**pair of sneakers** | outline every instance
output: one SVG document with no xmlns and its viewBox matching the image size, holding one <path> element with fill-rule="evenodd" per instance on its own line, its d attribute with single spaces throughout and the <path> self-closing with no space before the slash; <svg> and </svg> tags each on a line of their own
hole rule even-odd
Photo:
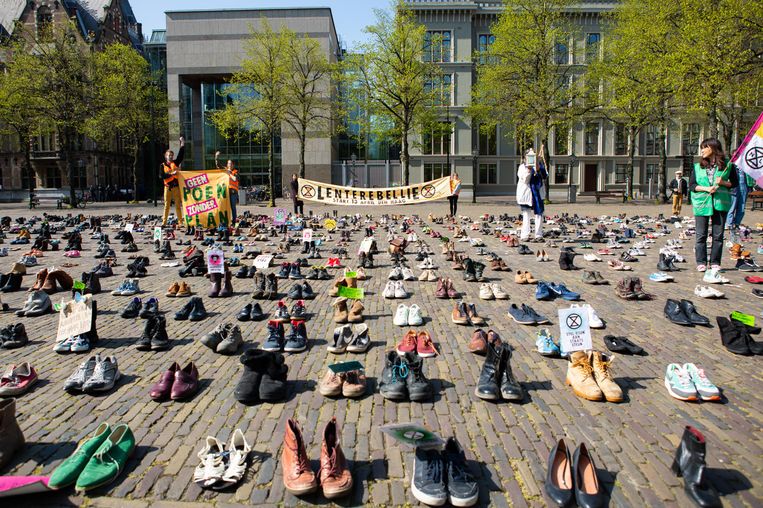
<svg viewBox="0 0 763 508">
<path fill-rule="evenodd" d="M 411 490 L 415 498 L 428 506 L 441 506 L 449 502 L 452 506 L 467 507 L 475 505 L 479 498 L 479 491 L 477 483 L 471 473 L 466 461 L 464 451 L 454 437 L 447 439 L 444 450 L 416 447 L 411 485 Z"/>
<path fill-rule="evenodd" d="M 69 352 L 78 353 L 85 353 L 90 351 L 92 345 L 89 337 L 87 333 L 69 337 L 68 337 L 61 341 L 57 342 L 54 346 L 54 351 L 58 353 L 65 353 Z"/>
<path fill-rule="evenodd" d="M 536 341 L 536 348 L 538 353 L 543 356 L 554 357 L 562 356 L 560 345 L 555 341 L 553 336 L 548 328 L 542 328 L 537 332 Z"/>
<path fill-rule="evenodd" d="M 509 294 L 497 283 L 482 283 L 480 287 L 479 293 L 479 297 L 484 300 L 491 300 L 493 299 L 504 300 L 509 298 Z"/>
<path fill-rule="evenodd" d="M 262 350 L 273 352 L 283 351 L 288 352 L 300 352 L 306 350 L 307 346 L 307 336 L 305 322 L 304 320 L 292 320 L 290 334 L 286 336 L 283 322 L 271 320 L 268 324 L 268 337 L 262 346 Z"/>
<path fill-rule="evenodd" d="M 402 303 L 398 305 L 393 321 L 396 326 L 420 326 L 424 323 L 420 308 L 418 305 L 414 304 L 409 307 Z"/>
<path fill-rule="evenodd" d="M 696 401 L 700 399 L 704 401 L 717 401 L 721 400 L 720 390 L 709 379 L 705 374 L 704 369 L 698 368 L 695 364 L 691 363 L 679 364 L 672 363 L 667 366 L 664 382 L 669 394 L 676 399 L 684 401 Z"/>
<path fill-rule="evenodd" d="M 247 442 L 243 433 L 240 429 L 236 429 L 231 436 L 230 443 L 226 449 L 224 443 L 212 436 L 208 436 L 203 447 L 197 454 L 200 461 L 194 472 L 194 481 L 200 488 L 217 490 L 230 487 L 240 482 L 246 472 L 251 445 Z"/>
<path fill-rule="evenodd" d="M 415 280 L 415 276 L 413 271 L 409 268 L 405 266 L 395 266 L 388 275 L 388 279 L 391 281 L 395 281 L 404 280 L 410 281 Z"/>
<path fill-rule="evenodd" d="M 330 353 L 340 354 L 346 352 L 359 353 L 363 353 L 367 351 L 370 346 L 370 339 L 368 331 L 368 325 L 361 323 L 356 325 L 346 324 L 335 328 L 332 341 L 327 348 Z"/>
<path fill-rule="evenodd" d="M 64 390 L 71 393 L 82 392 L 103 392 L 111 390 L 114 387 L 120 376 L 117 359 L 113 356 L 101 358 L 100 354 L 96 354 L 81 364 L 73 374 L 68 377 L 64 384 Z"/>
<path fill-rule="evenodd" d="M 408 294 L 404 286 L 402 281 L 388 281 L 383 292 L 383 297 L 389 299 L 403 299 L 408 297 Z"/>
<path fill-rule="evenodd" d="M 720 267 L 714 266 L 707 270 L 704 271 L 703 282 L 709 284 L 719 284 L 728 283 L 730 279 L 723 277 L 720 273 Z"/>
<path fill-rule="evenodd" d="M 138 279 L 125 279 L 116 289 L 111 292 L 112 295 L 119 296 L 132 296 L 140 292 L 139 283 Z"/>
</svg>

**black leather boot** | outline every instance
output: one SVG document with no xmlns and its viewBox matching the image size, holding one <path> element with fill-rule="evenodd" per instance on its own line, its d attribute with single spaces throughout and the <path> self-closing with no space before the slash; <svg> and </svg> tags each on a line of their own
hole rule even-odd
<svg viewBox="0 0 763 508">
<path fill-rule="evenodd" d="M 12 292 L 20 290 L 21 286 L 22 278 L 21 274 L 10 273 L 7 277 L 7 281 L 5 285 L 0 289 L 0 291 L 7 293 L 8 292 Z"/>
<path fill-rule="evenodd" d="M 746 331 L 740 327 L 735 326 L 732 321 L 727 318 L 719 316 L 716 319 L 720 332 L 722 343 L 727 350 L 735 354 L 744 355 L 751 355 L 752 353 L 747 343 L 746 336 Z"/>
<path fill-rule="evenodd" d="M 497 343 L 489 343 L 487 346 L 487 354 L 475 390 L 475 395 L 481 399 L 490 400 L 499 400 L 501 396 L 500 382 L 501 374 L 500 370 L 501 364 L 502 345 Z"/>
<path fill-rule="evenodd" d="M 690 426 L 686 426 L 680 443 L 675 455 L 671 468 L 675 475 L 684 478 L 684 488 L 687 495 L 699 506 L 704 508 L 721 506 L 720 498 L 716 490 L 705 478 L 705 464 L 706 444 L 704 436 L 696 429 Z"/>
<path fill-rule="evenodd" d="M 462 263 L 464 267 L 464 280 L 467 282 L 476 282 L 477 280 L 475 269 L 475 263 L 469 258 L 465 258 Z"/>
<path fill-rule="evenodd" d="M 501 375 L 501 384 L 500 388 L 503 399 L 511 401 L 520 401 L 524 399 L 524 393 L 520 384 L 514 378 L 510 363 L 511 351 L 507 344 L 501 344 L 501 361 L 500 365 Z"/>
<path fill-rule="evenodd" d="M 657 269 L 661 271 L 672 271 L 670 266 L 667 261 L 665 254 L 661 253 L 660 255 L 659 253 L 659 259 L 657 265 Z"/>
</svg>

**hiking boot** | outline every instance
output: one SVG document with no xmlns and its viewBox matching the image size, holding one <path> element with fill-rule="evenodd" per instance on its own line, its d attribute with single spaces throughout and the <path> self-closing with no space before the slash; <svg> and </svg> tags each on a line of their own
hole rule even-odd
<svg viewBox="0 0 763 508">
<path fill-rule="evenodd" d="M 137 350 L 142 351 L 149 351 L 151 348 L 151 341 L 157 321 L 157 316 L 150 316 L 147 320 L 145 325 L 144 330 L 140 338 L 136 341 L 135 346 Z"/>
<path fill-rule="evenodd" d="M 343 297 L 339 297 L 333 302 L 334 310 L 334 322 L 338 324 L 343 324 L 348 322 L 349 312 L 347 305 L 347 299 Z"/>
<path fill-rule="evenodd" d="M 318 481 L 310 466 L 310 461 L 307 455 L 304 440 L 298 423 L 292 419 L 288 419 L 285 426 L 284 445 L 282 449 L 281 462 L 284 488 L 292 494 L 298 496 L 314 492 L 318 487 Z"/>
<path fill-rule="evenodd" d="M 260 299 L 264 298 L 265 292 L 265 285 L 266 283 L 265 274 L 261 272 L 256 272 L 253 278 L 254 286 L 254 291 L 251 297 L 255 299 Z"/>
<path fill-rule="evenodd" d="M 206 346 L 213 350 L 216 350 L 217 346 L 221 343 L 226 336 L 229 330 L 232 325 L 228 324 L 221 323 L 210 332 L 203 336 L 200 340 L 201 343 Z"/>
<path fill-rule="evenodd" d="M 348 310 L 347 321 L 350 323 L 361 323 L 364 319 L 362 313 L 364 307 L 362 303 L 358 300 L 354 300 L 352 307 Z"/>
<path fill-rule="evenodd" d="M 159 351 L 168 350 L 170 347 L 170 342 L 166 328 L 166 318 L 160 315 L 155 317 L 155 324 L 152 332 L 150 344 L 150 349 L 153 351 Z"/>
<path fill-rule="evenodd" d="M 519 401 L 523 400 L 524 396 L 523 390 L 520 384 L 514 378 L 510 363 L 511 351 L 507 344 L 501 344 L 501 383 L 500 388 L 501 394 L 504 400 L 515 401 Z"/>
<path fill-rule="evenodd" d="M 328 499 L 340 497 L 349 494 L 352 489 L 353 484 L 353 480 L 340 445 L 341 440 L 335 416 L 331 418 L 324 429 L 323 434 L 323 439 L 320 458 L 320 474 L 319 482 L 322 488 L 324 496 Z"/>
<path fill-rule="evenodd" d="M 433 391 L 430 381 L 425 376 L 423 372 L 423 358 L 415 353 L 405 353 L 404 361 L 408 368 L 408 375 L 406 378 L 406 383 L 410 401 L 417 402 L 432 399 Z"/>
<path fill-rule="evenodd" d="M 395 350 L 388 352 L 385 358 L 385 365 L 382 372 L 379 391 L 384 398 L 392 400 L 405 400 L 408 396 L 408 390 L 406 381 L 406 377 L 411 374 L 408 371 L 407 366 Z"/>
<path fill-rule="evenodd" d="M 633 290 L 634 282 L 633 278 L 629 277 L 625 277 L 619 281 L 615 289 L 616 295 L 621 298 L 627 300 L 634 300 L 638 299 L 638 294 Z"/>
<path fill-rule="evenodd" d="M 476 329 L 473 333 L 470 341 L 468 346 L 469 351 L 473 353 L 483 355 L 487 353 L 487 335 L 484 330 L 480 329 Z"/>
<path fill-rule="evenodd" d="M 568 366 L 566 378 L 566 384 L 572 386 L 574 392 L 577 396 L 587 400 L 596 401 L 602 400 L 604 396 L 601 390 L 594 379 L 594 370 L 588 355 L 583 351 L 570 352 L 570 362 Z"/>
<path fill-rule="evenodd" d="M 276 299 L 278 292 L 278 283 L 275 274 L 270 273 L 266 277 L 265 281 L 265 285 L 264 298 L 270 300 Z"/>
<path fill-rule="evenodd" d="M 593 351 L 590 356 L 592 361 L 594 378 L 607 402 L 621 402 L 624 400 L 622 390 L 613 378 L 609 368 L 613 358 L 597 351 Z"/>
</svg>

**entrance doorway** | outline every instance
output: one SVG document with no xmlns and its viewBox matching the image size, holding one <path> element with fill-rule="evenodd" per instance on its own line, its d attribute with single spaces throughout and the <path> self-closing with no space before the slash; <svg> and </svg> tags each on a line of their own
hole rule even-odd
<svg viewBox="0 0 763 508">
<path fill-rule="evenodd" d="M 583 192 L 595 192 L 597 189 L 597 182 L 598 164 L 585 164 L 584 169 L 584 173 Z"/>
</svg>

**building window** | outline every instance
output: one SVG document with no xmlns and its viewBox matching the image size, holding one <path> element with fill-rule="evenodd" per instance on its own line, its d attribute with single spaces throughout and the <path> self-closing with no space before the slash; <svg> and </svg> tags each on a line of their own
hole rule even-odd
<svg viewBox="0 0 763 508">
<path fill-rule="evenodd" d="M 615 124 L 615 138 L 614 155 L 626 155 L 627 147 L 627 138 L 625 124 Z"/>
<path fill-rule="evenodd" d="M 497 164 L 493 163 L 479 163 L 479 184 L 497 184 Z"/>
<path fill-rule="evenodd" d="M 33 174 L 30 179 L 30 171 L 25 168 L 21 168 L 21 188 L 25 190 L 30 189 L 30 183 L 33 183 L 36 188 L 36 183 Z"/>
<path fill-rule="evenodd" d="M 73 188 L 78 189 L 83 189 L 87 187 L 86 169 L 83 161 L 78 161 L 72 171 L 72 178 L 70 184 Z"/>
<path fill-rule="evenodd" d="M 452 88 L 452 75 L 446 74 L 436 78 L 430 79 L 425 82 L 425 90 L 427 94 L 434 92 L 434 96 L 431 105 L 434 106 L 451 106 Z"/>
<path fill-rule="evenodd" d="M 597 122 L 587 122 L 585 128 L 585 155 L 599 155 L 599 136 L 600 124 Z"/>
<path fill-rule="evenodd" d="M 646 164 L 646 182 L 648 185 L 651 178 L 652 185 L 656 185 L 658 177 L 659 164 L 650 163 L 652 164 Z"/>
<path fill-rule="evenodd" d="M 568 180 L 569 164 L 556 164 L 554 173 L 555 175 L 555 180 L 554 180 L 556 184 L 564 184 L 569 183 Z"/>
<path fill-rule="evenodd" d="M 50 26 L 53 20 L 53 16 L 51 11 L 49 7 L 45 6 L 42 6 L 37 9 L 36 20 L 37 24 L 36 28 L 38 37 L 46 37 Z"/>
<path fill-rule="evenodd" d="M 565 65 L 569 64 L 569 48 L 567 43 L 562 41 L 558 41 L 555 46 L 555 61 L 557 65 Z"/>
<path fill-rule="evenodd" d="M 697 123 L 689 123 L 682 126 L 682 154 L 694 156 L 697 155 L 700 141 L 700 125 Z"/>
<path fill-rule="evenodd" d="M 616 164 L 615 169 L 615 183 L 625 183 L 627 174 L 627 164 Z"/>
<path fill-rule="evenodd" d="M 645 146 L 643 151 L 643 155 L 653 156 L 658 155 L 658 143 L 657 138 L 658 136 L 657 127 L 653 125 L 647 125 L 645 128 Z"/>
<path fill-rule="evenodd" d="M 491 48 L 495 41 L 495 36 L 492 34 L 479 34 L 478 39 L 479 62 L 480 64 L 491 63 L 495 63 L 496 57 L 486 56 L 489 52 Z"/>
<path fill-rule="evenodd" d="M 62 180 L 61 173 L 57 167 L 48 167 L 46 171 L 45 186 L 47 188 L 62 188 Z"/>
<path fill-rule="evenodd" d="M 451 31 L 426 31 L 424 38 L 424 61 L 438 63 L 446 63 L 451 62 Z"/>
<path fill-rule="evenodd" d="M 554 139 L 555 155 L 569 155 L 569 141 L 570 129 L 565 127 L 559 126 L 555 126 Z"/>
<path fill-rule="evenodd" d="M 424 163 L 424 181 L 429 181 L 448 176 L 450 175 L 449 169 L 446 163 Z"/>
<path fill-rule="evenodd" d="M 449 153 L 450 147 L 451 132 L 452 126 L 447 122 L 439 122 L 437 126 L 431 131 L 422 135 L 422 154 L 427 155 L 443 155 Z"/>
<path fill-rule="evenodd" d="M 497 127 L 495 127 L 486 132 L 481 127 L 479 130 L 479 155 L 497 155 Z"/>
<path fill-rule="evenodd" d="M 601 35 L 598 33 L 589 33 L 586 37 L 586 63 L 590 63 L 594 61 L 599 58 L 600 53 L 600 49 Z"/>
</svg>

